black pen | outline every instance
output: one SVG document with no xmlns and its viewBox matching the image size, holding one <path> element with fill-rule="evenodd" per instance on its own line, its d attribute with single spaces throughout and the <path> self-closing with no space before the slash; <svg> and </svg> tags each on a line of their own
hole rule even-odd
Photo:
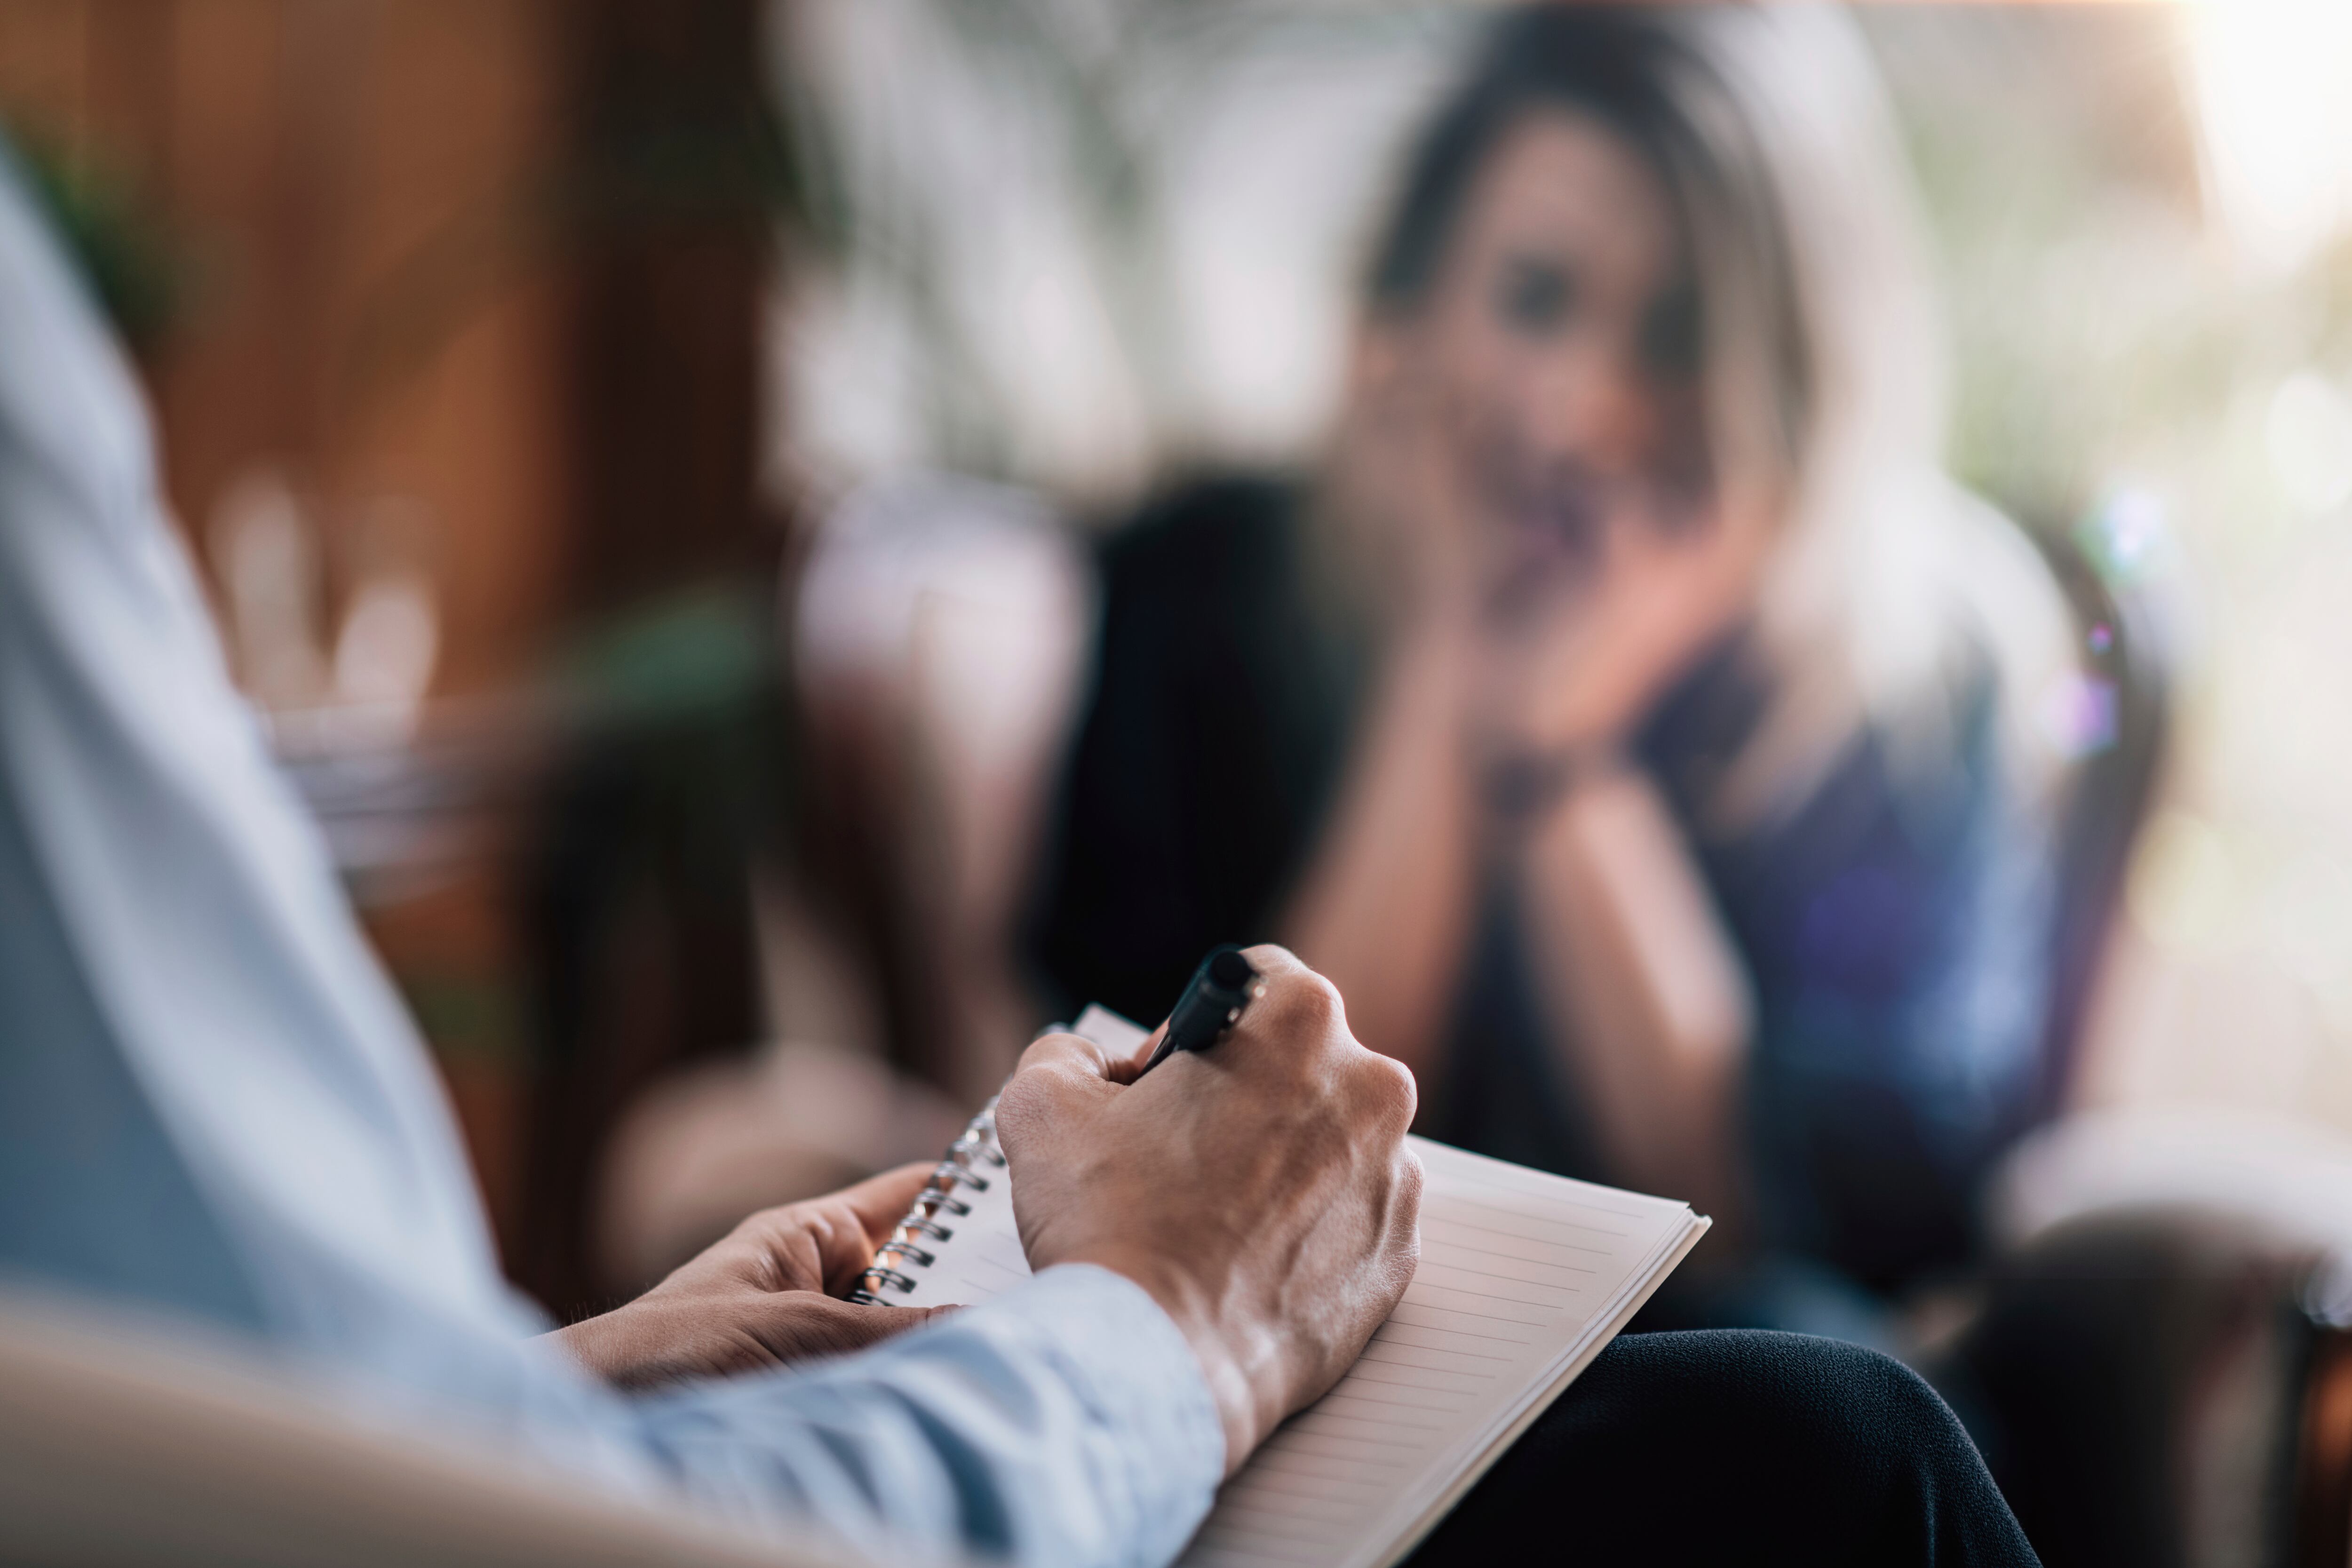
<svg viewBox="0 0 2352 1568">
<path fill-rule="evenodd" d="M 1236 945 L 1225 944 L 1212 950 L 1199 966 L 1171 1014 L 1161 1041 L 1138 1074 L 1139 1078 L 1178 1050 L 1199 1051 L 1214 1045 L 1234 1025 L 1248 1004 L 1262 989 L 1261 977 Z"/>
</svg>

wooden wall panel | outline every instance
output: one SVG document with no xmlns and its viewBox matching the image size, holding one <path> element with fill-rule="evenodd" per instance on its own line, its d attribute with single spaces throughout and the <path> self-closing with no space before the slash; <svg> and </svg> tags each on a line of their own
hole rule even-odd
<svg viewBox="0 0 2352 1568">
<path fill-rule="evenodd" d="M 755 169 L 762 91 L 755 0 L 0 0 L 0 124 L 87 179 L 130 193 L 130 209 L 161 234 L 182 285 L 175 311 L 142 357 L 160 425 L 166 486 L 200 562 L 214 567 L 211 525 L 225 496 L 258 469 L 283 474 L 315 521 L 326 569 L 326 625 L 396 516 L 401 545 L 434 579 L 441 616 L 438 699 L 524 691 L 571 632 L 666 590 L 757 566 L 765 537 L 753 498 L 758 310 L 767 277 L 766 212 Z M 423 890 L 373 896 L 365 914 L 440 1052 L 510 1258 L 530 1148 L 551 1146 L 524 1109 L 532 1060 L 565 1060 L 543 1037 L 544 931 L 525 914 L 535 826 L 526 812 L 505 838 Z M 696 1049 L 740 1046 L 755 1026 L 748 970 L 728 942 L 678 940 L 693 963 L 630 1015 L 625 1057 L 657 1065 Z M 578 1215 L 597 1129 L 585 1124 L 553 1133 L 579 1155 L 530 1183 L 532 1206 L 562 1245 L 538 1281 L 552 1300 L 574 1289 Z M 714 917 L 662 889 L 651 920 L 689 931 Z"/>
<path fill-rule="evenodd" d="M 101 177 L 130 184 L 184 268 L 184 306 L 149 363 L 172 498 L 205 557 L 208 521 L 229 486 L 261 464 L 279 468 L 306 494 L 323 534 L 332 585 L 348 579 L 373 508 L 401 502 L 421 533 L 443 596 L 445 646 L 438 688 L 444 694 L 491 689 L 520 677 L 541 651 L 561 609 L 568 405 L 561 262 L 518 216 L 562 156 L 569 66 L 556 35 L 562 6 L 546 0 L 0 0 L 0 114 L 22 132 L 64 148 Z"/>
</svg>

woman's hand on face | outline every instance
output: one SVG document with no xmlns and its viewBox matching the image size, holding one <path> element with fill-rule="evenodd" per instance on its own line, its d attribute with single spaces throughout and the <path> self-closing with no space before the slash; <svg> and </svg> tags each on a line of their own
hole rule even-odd
<svg viewBox="0 0 2352 1568">
<path fill-rule="evenodd" d="M 1367 567 L 1368 585 L 1382 620 L 1409 645 L 1429 636 L 1467 636 L 1476 622 L 1481 591 L 1477 531 L 1439 398 L 1407 328 L 1391 325 L 1370 329 L 1360 344 L 1350 395 L 1332 454 L 1326 501 L 1344 518 L 1351 552 Z"/>
<path fill-rule="evenodd" d="M 1473 754 L 1486 759 L 1578 750 L 1619 742 L 1678 675 L 1750 608 L 1772 536 L 1777 509 L 1769 494 L 1720 485 L 1706 502 L 1673 505 L 1655 498 L 1672 486 L 1627 475 L 1595 485 L 1591 531 L 1573 546 L 1528 555 L 1479 484 L 1478 423 L 1447 399 L 1407 334 L 1368 335 L 1336 452 L 1329 503 L 1343 509 L 1359 548 L 1368 552 L 1382 610 L 1403 658 L 1436 658 L 1462 671 L 1457 721 Z"/>
<path fill-rule="evenodd" d="M 1758 500 L 1720 500 L 1703 520 L 1670 531 L 1637 507 L 1620 507 L 1609 520 L 1600 556 L 1590 576 L 1552 595 L 1539 609 L 1494 637 L 1487 683 L 1494 705 L 1486 728 L 1490 750 L 1504 755 L 1553 754 L 1619 743 L 1677 677 L 1748 612 L 1754 601 L 1772 532 L 1772 509 Z"/>
<path fill-rule="evenodd" d="M 933 1166 L 919 1163 L 898 1168 L 830 1195 L 758 1212 L 644 1295 L 620 1308 L 557 1331 L 554 1336 L 588 1369 L 615 1384 L 635 1387 L 691 1377 L 728 1374 L 857 1350 L 912 1328 L 948 1308 L 926 1309 L 857 1305 L 837 1298 L 854 1285 L 930 1175 Z"/>
</svg>

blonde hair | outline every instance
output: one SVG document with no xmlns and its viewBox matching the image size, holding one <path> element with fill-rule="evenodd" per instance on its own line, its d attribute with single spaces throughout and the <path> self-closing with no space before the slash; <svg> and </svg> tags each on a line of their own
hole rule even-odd
<svg viewBox="0 0 2352 1568">
<path fill-rule="evenodd" d="M 1899 770 L 1935 768 L 1954 753 L 1954 704 L 1923 700 L 1975 658 L 1990 658 L 2004 686 L 2002 757 L 2019 784 L 2037 793 L 2052 782 L 2057 756 L 2032 728 L 2032 694 L 2068 658 L 2068 612 L 2050 573 L 2019 527 L 1954 481 L 1943 466 L 1948 358 L 1939 302 L 1928 279 L 1924 229 L 1887 101 L 1861 37 L 1843 13 L 1816 5 L 1679 8 L 1664 20 L 1683 33 L 1740 114 L 1786 237 L 1788 296 L 1809 368 L 1808 409 L 1790 460 L 1786 521 L 1757 601 L 1758 652 L 1773 679 L 1768 717 L 1729 775 L 1719 808 L 1732 819 L 1753 819 L 1801 800 L 1852 735 L 1866 724 L 1880 735 Z M 1733 432 L 1760 390 L 1736 344 L 1751 333 L 1732 330 L 1710 371 L 1718 427 Z M 1712 292 L 1726 300 L 1759 291 L 1725 279 Z"/>
</svg>

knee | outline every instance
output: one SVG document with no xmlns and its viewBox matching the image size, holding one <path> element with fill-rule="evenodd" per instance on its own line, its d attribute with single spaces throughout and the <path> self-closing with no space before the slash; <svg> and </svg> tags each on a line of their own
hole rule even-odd
<svg viewBox="0 0 2352 1568">
<path fill-rule="evenodd" d="M 1951 1439 L 1966 1444 L 1957 1421 L 1940 1397 L 1918 1374 L 1884 1352 L 1853 1344 L 1806 1335 L 1757 1332 L 1738 1351 L 1755 1397 L 1824 1441 L 1865 1444 L 1881 1452 L 1916 1447 L 1946 1447 Z"/>
<path fill-rule="evenodd" d="M 1830 1563 L 1954 1561 L 2029 1563 L 2033 1560 L 1969 1441 L 1943 1401 L 1916 1373 L 1879 1352 L 1826 1339 L 1766 1331 L 1715 1331 L 1622 1337 L 1612 1344 L 1512 1462 L 1555 1491 L 1571 1475 L 1584 1496 L 1619 1499 L 1653 1497 L 1660 1476 L 1704 1475 L 1717 1514 L 1741 1521 L 1756 1541 L 1818 1542 L 1811 1561 Z"/>
<path fill-rule="evenodd" d="M 1800 1475 L 1835 1478 L 1846 1483 L 1894 1479 L 1895 1473 L 1974 1457 L 1969 1439 L 1942 1399 L 1916 1373 L 1880 1352 L 1812 1336 L 1756 1331 L 1720 1331 L 1642 1336 L 1618 1342 L 1640 1356 L 1673 1367 L 1673 1381 L 1689 1392 L 1689 1415 L 1794 1481 Z"/>
</svg>

